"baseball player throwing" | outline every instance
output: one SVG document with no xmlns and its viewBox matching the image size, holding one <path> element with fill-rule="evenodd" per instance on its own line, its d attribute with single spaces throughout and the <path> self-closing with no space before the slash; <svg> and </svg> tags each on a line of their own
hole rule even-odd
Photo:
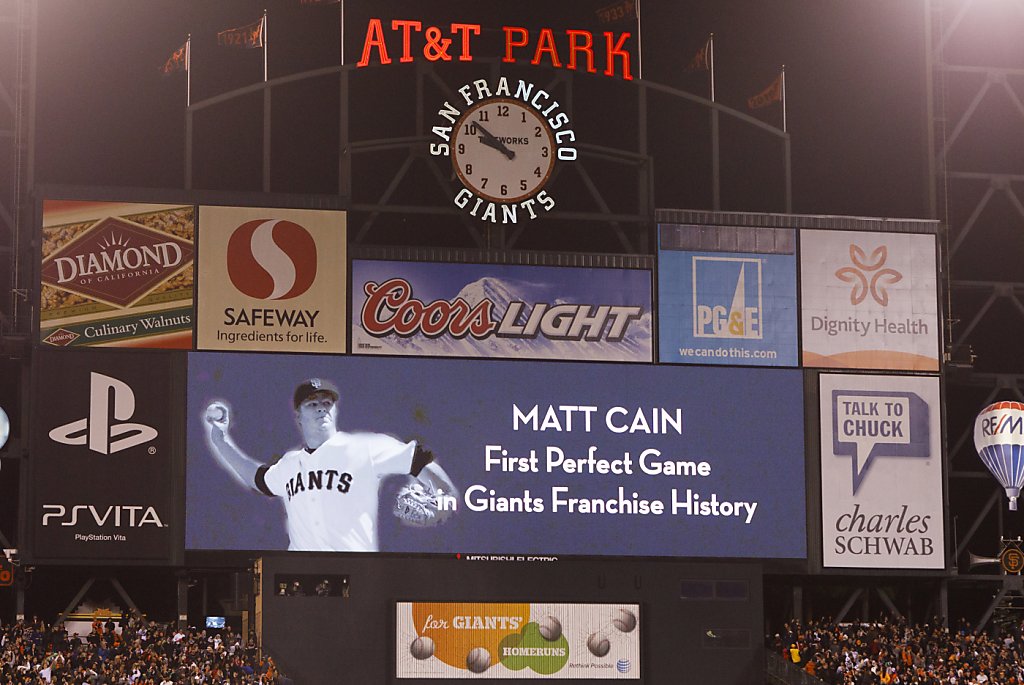
<svg viewBox="0 0 1024 685">
<path fill-rule="evenodd" d="M 213 402 L 207 408 L 204 421 L 209 447 L 220 463 L 246 487 L 251 487 L 268 496 L 284 498 L 291 551 L 378 551 L 377 521 L 378 495 L 381 478 L 393 474 L 408 474 L 415 478 L 413 485 L 403 488 L 394 513 L 409 523 L 428 525 L 443 521 L 451 512 L 438 507 L 439 497 L 446 495 L 457 496 L 456 490 L 444 470 L 434 463 L 432 453 L 412 441 L 404 443 L 387 435 L 372 433 L 345 433 L 336 429 L 338 390 L 328 381 L 311 379 L 299 384 L 294 393 L 295 416 L 304 446 L 288 452 L 272 466 L 261 464 L 241 451 L 228 433 L 230 419 L 228 407 L 222 402 Z"/>
</svg>

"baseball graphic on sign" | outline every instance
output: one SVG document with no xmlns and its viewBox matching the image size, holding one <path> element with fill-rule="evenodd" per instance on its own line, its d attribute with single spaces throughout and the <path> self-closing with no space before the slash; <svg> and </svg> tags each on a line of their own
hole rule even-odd
<svg viewBox="0 0 1024 685">
<path fill-rule="evenodd" d="M 474 673 L 482 673 L 490 666 L 491 658 L 490 654 L 487 649 L 480 647 L 476 647 L 469 652 L 466 659 L 467 668 Z"/>
<path fill-rule="evenodd" d="M 434 653 L 434 641 L 430 638 L 425 636 L 421 636 L 413 640 L 410 646 L 410 652 L 415 659 L 422 660 L 431 657 Z"/>
<path fill-rule="evenodd" d="M 538 621 L 538 631 L 545 640 L 550 641 L 556 641 L 562 634 L 562 626 L 559 620 L 552 616 L 547 616 Z"/>
</svg>

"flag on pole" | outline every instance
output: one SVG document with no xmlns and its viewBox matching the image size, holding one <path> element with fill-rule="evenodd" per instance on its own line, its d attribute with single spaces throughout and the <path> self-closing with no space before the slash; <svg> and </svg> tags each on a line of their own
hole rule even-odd
<svg viewBox="0 0 1024 685">
<path fill-rule="evenodd" d="M 781 72 L 769 86 L 759 93 L 749 98 L 747 102 L 749 109 L 757 109 L 765 107 L 782 100 L 783 86 L 783 76 Z"/>
<path fill-rule="evenodd" d="M 706 71 L 710 70 L 710 58 L 709 58 L 711 43 L 710 37 L 697 52 L 686 67 L 685 71 L 689 72 L 700 71 Z"/>
<path fill-rule="evenodd" d="M 264 48 L 265 15 L 258 21 L 241 27 L 228 29 L 217 33 L 217 44 L 221 46 L 251 49 Z"/>
<path fill-rule="evenodd" d="M 181 71 L 187 71 L 189 66 L 189 41 L 187 40 L 184 44 L 174 51 L 161 68 L 161 72 L 166 76 Z"/>
</svg>

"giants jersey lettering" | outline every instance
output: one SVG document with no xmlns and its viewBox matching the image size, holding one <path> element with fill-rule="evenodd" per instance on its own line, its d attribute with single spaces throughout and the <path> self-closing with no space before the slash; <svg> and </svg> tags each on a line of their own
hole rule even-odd
<svg viewBox="0 0 1024 685">
<path fill-rule="evenodd" d="M 377 527 L 378 493 L 381 478 L 393 474 L 409 473 L 416 445 L 415 441 L 404 443 L 383 434 L 352 434 L 339 432 L 311 453 L 301 449 L 288 452 L 275 464 L 264 470 L 257 477 L 257 483 L 266 486 L 265 492 L 283 498 L 287 514 L 287 526 L 290 539 L 289 549 L 299 551 L 378 551 Z"/>
</svg>

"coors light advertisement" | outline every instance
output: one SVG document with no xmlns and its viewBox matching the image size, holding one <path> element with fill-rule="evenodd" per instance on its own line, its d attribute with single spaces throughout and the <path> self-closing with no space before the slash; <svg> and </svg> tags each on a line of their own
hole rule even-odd
<svg viewBox="0 0 1024 685">
<path fill-rule="evenodd" d="M 479 357 L 652 362 L 651 271 L 629 269 L 353 260 L 352 349 L 355 354 Z"/>
<path fill-rule="evenodd" d="M 188 206 L 49 200 L 43 203 L 41 263 L 40 340 L 45 345 L 55 347 L 94 346 L 115 346 L 191 349 L 193 332 L 193 291 L 194 207 Z"/>
</svg>

